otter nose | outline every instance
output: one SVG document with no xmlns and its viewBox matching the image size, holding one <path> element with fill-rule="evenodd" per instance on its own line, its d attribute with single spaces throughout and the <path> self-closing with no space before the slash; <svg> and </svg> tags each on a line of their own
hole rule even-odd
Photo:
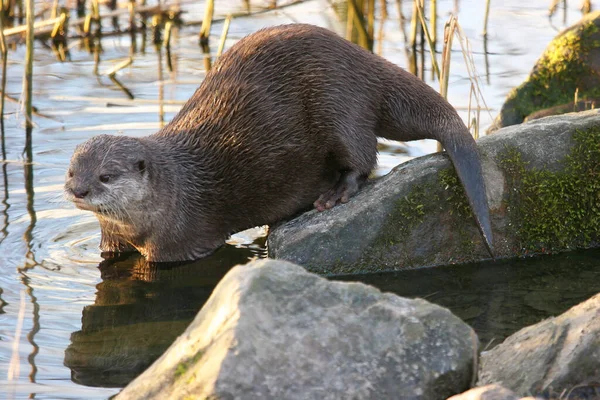
<svg viewBox="0 0 600 400">
<path fill-rule="evenodd" d="M 72 192 L 75 197 L 81 199 L 85 197 L 89 192 L 89 190 L 85 189 L 73 189 Z"/>
</svg>

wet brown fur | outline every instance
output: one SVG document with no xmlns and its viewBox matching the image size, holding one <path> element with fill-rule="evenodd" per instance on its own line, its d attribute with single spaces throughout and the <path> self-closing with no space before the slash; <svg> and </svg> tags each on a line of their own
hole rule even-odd
<svg viewBox="0 0 600 400">
<path fill-rule="evenodd" d="M 144 171 L 118 171 L 114 176 L 147 177 L 151 183 L 148 192 L 142 189 L 145 199 L 112 208 L 126 207 L 125 213 L 113 211 L 112 217 L 98 213 L 102 231 L 102 251 L 119 251 L 135 247 L 151 261 L 170 261 L 199 258 L 222 244 L 231 233 L 255 226 L 274 223 L 308 207 L 349 173 L 358 184 L 376 165 L 376 136 L 405 141 L 428 138 L 439 139 L 448 150 L 464 184 L 486 239 L 491 243 L 484 186 L 475 143 L 455 110 L 430 87 L 395 65 L 339 37 L 328 30 L 309 25 L 293 24 L 264 29 L 241 40 L 220 58 L 192 97 L 170 123 L 154 135 L 138 139 L 109 136 L 96 137 L 82 145 L 73 156 L 71 167 L 73 177 L 67 179 L 66 196 L 73 199 L 73 189 L 86 187 L 91 202 L 96 192 L 116 190 L 109 185 L 98 182 L 100 156 L 122 161 L 124 155 L 135 155 L 131 162 L 145 161 Z M 114 142 L 118 148 L 106 156 L 108 145 Z M 98 208 L 103 200 L 96 200 Z"/>
</svg>

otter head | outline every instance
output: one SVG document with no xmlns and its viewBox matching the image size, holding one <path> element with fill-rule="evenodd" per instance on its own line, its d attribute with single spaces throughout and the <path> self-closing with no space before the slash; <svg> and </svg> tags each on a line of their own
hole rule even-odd
<svg viewBox="0 0 600 400">
<path fill-rule="evenodd" d="M 150 196 L 149 177 L 149 172 L 147 168 L 147 149 L 139 139 L 123 136 L 101 135 L 92 138 L 77 147 L 71 161 L 67 172 L 64 190 L 66 199 L 73 202 L 77 208 L 94 212 L 98 215 L 115 220 L 124 221 L 136 210 L 143 210 Z"/>
</svg>

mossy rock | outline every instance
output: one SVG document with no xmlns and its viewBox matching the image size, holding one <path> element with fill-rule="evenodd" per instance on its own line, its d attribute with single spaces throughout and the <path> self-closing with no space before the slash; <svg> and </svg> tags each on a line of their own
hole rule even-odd
<svg viewBox="0 0 600 400">
<path fill-rule="evenodd" d="M 553 109 L 558 113 L 578 111 L 565 105 L 574 104 L 574 100 L 581 101 L 589 100 L 588 105 L 600 97 L 600 11 L 588 15 L 571 27 L 565 30 L 552 40 L 534 67 L 531 73 L 524 83 L 510 92 L 503 106 L 490 131 L 494 131 L 500 128 L 521 123 L 530 115 L 541 110 L 551 109 L 557 106 L 564 106 Z"/>
<path fill-rule="evenodd" d="M 371 182 L 347 203 L 321 213 L 310 211 L 272 229 L 268 239 L 269 256 L 295 262 L 314 272 L 327 275 L 375 272 L 417 268 L 485 260 L 489 257 L 473 217 L 462 187 L 448 159 L 441 153 L 418 158 L 400 165 L 387 175 Z M 505 128 L 501 132 L 481 138 L 478 142 L 490 211 L 496 258 L 506 258 L 600 246 L 600 109 L 549 117 Z"/>
</svg>

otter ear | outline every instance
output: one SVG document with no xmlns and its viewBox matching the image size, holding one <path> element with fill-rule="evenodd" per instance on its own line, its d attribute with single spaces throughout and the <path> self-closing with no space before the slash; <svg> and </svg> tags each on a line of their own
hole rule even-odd
<svg viewBox="0 0 600 400">
<path fill-rule="evenodd" d="M 141 160 L 136 163 L 136 165 L 137 167 L 140 172 L 140 173 L 144 174 L 146 170 L 145 160 Z"/>
</svg>

